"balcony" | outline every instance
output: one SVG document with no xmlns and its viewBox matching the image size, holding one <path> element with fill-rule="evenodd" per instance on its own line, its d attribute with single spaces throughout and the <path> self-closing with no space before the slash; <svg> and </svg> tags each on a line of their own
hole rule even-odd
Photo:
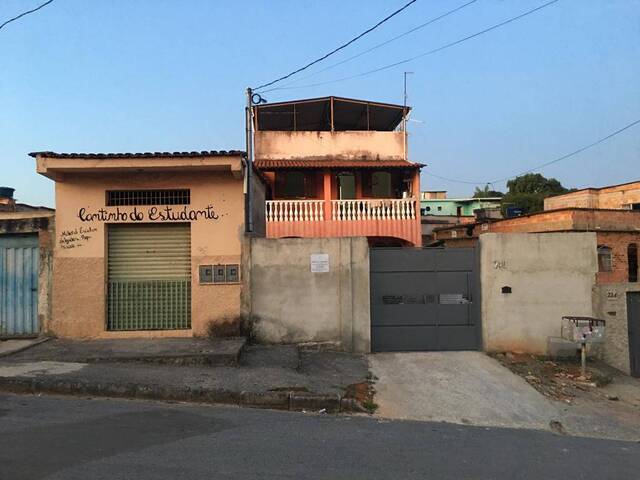
<svg viewBox="0 0 640 480">
<path fill-rule="evenodd" d="M 405 199 L 367 199 L 345 200 L 271 200 L 266 202 L 267 236 L 271 238 L 292 237 L 335 237 L 352 236 L 383 237 L 399 239 L 416 246 L 420 246 L 421 230 L 418 204 L 415 198 Z"/>
</svg>

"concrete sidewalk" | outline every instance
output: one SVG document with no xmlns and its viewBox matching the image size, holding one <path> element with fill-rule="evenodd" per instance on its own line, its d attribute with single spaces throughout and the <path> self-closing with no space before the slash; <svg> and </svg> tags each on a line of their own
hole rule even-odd
<svg viewBox="0 0 640 480">
<path fill-rule="evenodd" d="M 13 339 L 0 339 L 0 358 L 9 356 L 17 354 L 17 353 L 50 340 L 49 338 L 45 337 L 37 337 L 39 338 Z"/>
<path fill-rule="evenodd" d="M 360 409 L 359 404 L 346 393 L 350 385 L 366 382 L 368 371 L 367 361 L 363 356 L 332 352 L 299 352 L 297 346 L 250 346 L 245 348 L 239 366 L 181 365 L 160 365 L 151 363 L 115 362 L 85 362 L 69 361 L 76 357 L 64 355 L 58 357 L 50 355 L 51 349 L 39 353 L 36 348 L 17 356 L 4 358 L 0 363 L 0 390 L 19 392 L 34 392 L 116 397 L 141 398 L 227 404 L 278 409 L 303 410 L 351 411 Z"/>
<path fill-rule="evenodd" d="M 27 363 L 46 361 L 61 362 L 94 363 L 114 362 L 118 363 L 133 362 L 140 362 L 183 365 L 217 365 L 232 366 L 238 364 L 246 339 L 242 337 L 216 339 L 202 338 L 121 339 L 70 340 L 66 339 L 51 339 L 45 343 L 28 348 L 6 357 L 6 361 Z"/>
</svg>

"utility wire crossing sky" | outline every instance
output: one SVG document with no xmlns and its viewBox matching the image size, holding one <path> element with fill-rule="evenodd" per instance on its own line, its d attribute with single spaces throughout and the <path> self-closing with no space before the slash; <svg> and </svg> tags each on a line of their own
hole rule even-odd
<svg viewBox="0 0 640 480">
<path fill-rule="evenodd" d="M 386 17 L 372 27 L 340 46 L 331 51 L 323 56 L 292 72 L 279 78 L 257 87 L 253 90 L 258 90 L 271 85 L 288 78 L 306 69 L 315 64 L 320 62 L 350 45 L 374 30 L 416 2 L 418 0 L 411 0 L 402 7 Z"/>
<path fill-rule="evenodd" d="M 1 183 L 15 188 L 18 201 L 53 206 L 53 182 L 36 174 L 29 151 L 93 152 L 140 151 L 244 150 L 244 87 L 268 80 L 260 90 L 272 102 L 293 100 L 299 86 L 305 97 L 341 96 L 397 104 L 403 103 L 403 70 L 413 70 L 408 92 L 412 113 L 409 135 L 409 160 L 423 164 L 422 189 L 449 189 L 452 196 L 468 196 L 473 186 L 509 179 L 508 174 L 540 169 L 569 187 L 601 186 L 635 180 L 640 159 L 640 91 L 637 87 L 640 76 L 640 0 L 520 0 L 516 1 L 458 0 L 423 1 L 391 0 L 300 2 L 213 2 L 209 0 L 109 2 L 22 0 L 1 0 L 0 5 L 0 58 L 0 159 Z"/>
<path fill-rule="evenodd" d="M 49 4 L 53 2 L 53 0 L 49 0 L 44 3 L 33 9 L 22 13 L 14 17 L 9 19 L 1 24 L 0 25 L 0 29 L 1 29 L 10 23 L 15 21 L 25 16 L 35 12 L 39 10 Z"/>
<path fill-rule="evenodd" d="M 485 29 L 455 41 L 412 57 L 360 73 L 332 80 L 310 84 L 291 87 L 286 87 L 274 88 L 261 93 L 265 93 L 268 91 L 290 89 L 301 89 L 321 86 L 345 81 L 366 76 L 396 67 L 436 53 L 460 44 L 521 19 L 556 3 L 560 0 L 552 0 L 544 4 Z M 271 84 L 276 83 L 278 80 L 270 83 Z"/>
</svg>

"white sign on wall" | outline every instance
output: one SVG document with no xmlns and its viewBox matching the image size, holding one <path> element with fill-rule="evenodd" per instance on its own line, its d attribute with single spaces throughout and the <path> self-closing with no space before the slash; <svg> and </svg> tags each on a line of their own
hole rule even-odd
<svg viewBox="0 0 640 480">
<path fill-rule="evenodd" d="M 312 273 L 324 273 L 329 272 L 329 254 L 323 253 L 310 254 L 310 267 Z"/>
</svg>

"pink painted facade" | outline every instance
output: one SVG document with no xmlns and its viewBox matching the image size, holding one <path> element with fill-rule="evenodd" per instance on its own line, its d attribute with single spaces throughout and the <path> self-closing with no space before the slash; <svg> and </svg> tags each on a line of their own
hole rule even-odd
<svg viewBox="0 0 640 480">
<path fill-rule="evenodd" d="M 318 99 L 257 106 L 254 111 L 255 145 L 255 165 L 262 173 L 269 191 L 265 207 L 267 238 L 299 237 L 308 238 L 367 236 L 371 245 L 421 246 L 421 225 L 419 203 L 420 182 L 419 177 L 421 165 L 407 160 L 406 134 L 401 128 L 408 108 L 401 106 L 330 97 Z"/>
</svg>

